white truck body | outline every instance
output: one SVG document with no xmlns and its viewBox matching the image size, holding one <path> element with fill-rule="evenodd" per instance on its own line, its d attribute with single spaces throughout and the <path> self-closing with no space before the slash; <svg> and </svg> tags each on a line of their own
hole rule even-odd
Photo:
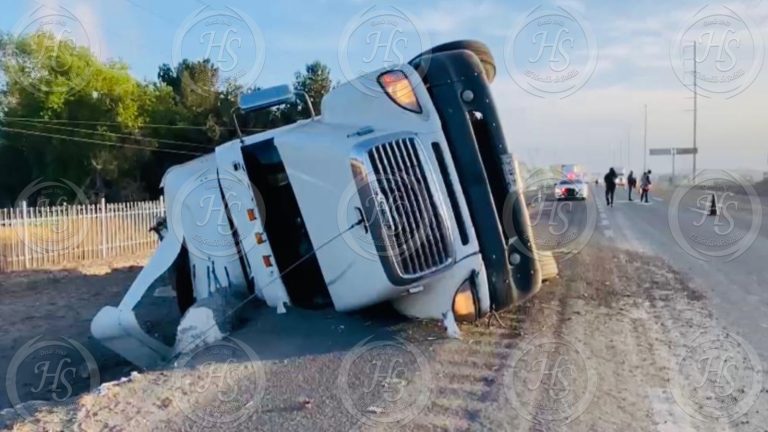
<svg viewBox="0 0 768 432">
<path fill-rule="evenodd" d="M 508 305 L 514 295 L 512 278 L 487 275 L 485 262 L 499 254 L 481 251 L 475 221 L 485 219 L 468 207 L 467 175 L 459 173 L 450 155 L 464 144 L 449 148 L 446 125 L 427 88 L 425 74 L 406 64 L 399 67 L 409 81 L 422 112 L 408 111 L 383 94 L 376 96 L 360 91 L 391 69 L 374 72 L 335 88 L 322 100 L 322 116 L 229 142 L 216 148 L 214 152 L 168 170 L 162 184 L 167 210 L 167 226 L 160 246 L 117 307 L 104 307 L 92 321 L 92 333 L 106 345 L 139 366 L 153 367 L 195 347 L 222 337 L 230 330 L 225 321 L 246 300 L 256 297 L 281 313 L 304 296 L 305 285 L 324 285 L 334 310 L 349 311 L 390 300 L 399 311 L 411 317 L 445 319 L 454 317 L 458 292 L 469 293 L 476 317 Z M 192 297 L 180 323 L 173 348 L 149 336 L 136 318 L 135 308 L 152 284 L 170 270 L 178 281 L 188 277 L 191 291 L 185 294 L 177 285 L 177 295 Z M 514 165 L 505 165 L 505 187 L 515 189 Z M 534 270 L 521 270 L 522 276 L 533 280 L 529 293 L 539 288 Z M 502 230 L 502 217 L 488 213 L 488 223 Z M 520 238 L 497 240 L 512 252 Z M 470 68 L 478 68 L 476 57 L 462 50 Z M 487 179 L 474 178 L 480 187 L 488 188 Z M 489 282 L 509 293 L 489 290 Z M 506 256 L 501 257 L 505 272 L 509 273 Z M 472 78 L 487 87 L 481 76 Z M 513 262 L 521 262 L 517 251 Z"/>
</svg>

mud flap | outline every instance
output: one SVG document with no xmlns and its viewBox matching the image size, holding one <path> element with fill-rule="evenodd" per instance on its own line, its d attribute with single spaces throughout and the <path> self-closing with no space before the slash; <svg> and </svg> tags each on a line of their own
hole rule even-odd
<svg viewBox="0 0 768 432">
<path fill-rule="evenodd" d="M 142 368 L 152 368 L 162 364 L 170 359 L 173 349 L 153 338 L 144 331 L 137 320 L 133 310 L 155 281 L 161 276 L 172 266 L 181 250 L 181 244 L 176 236 L 168 234 L 160 244 L 154 255 L 137 277 L 120 303 L 117 307 L 108 306 L 101 309 L 91 322 L 91 334 L 110 349 Z"/>
</svg>

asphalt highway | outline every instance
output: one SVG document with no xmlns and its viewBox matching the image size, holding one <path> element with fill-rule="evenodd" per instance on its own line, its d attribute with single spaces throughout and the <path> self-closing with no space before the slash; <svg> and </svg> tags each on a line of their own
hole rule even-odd
<svg viewBox="0 0 768 432">
<path fill-rule="evenodd" d="M 550 197 L 533 201 L 531 218 L 538 234 L 540 247 L 556 251 L 562 260 L 588 247 L 615 246 L 661 257 L 687 278 L 691 284 L 707 295 L 714 319 L 730 331 L 746 340 L 764 361 L 768 361 L 768 224 L 762 222 L 768 212 L 763 199 L 711 190 L 682 187 L 653 190 L 648 204 L 640 203 L 638 193 L 629 202 L 626 189 L 618 187 L 613 207 L 606 206 L 604 187 L 591 185 L 589 198 L 585 201 L 555 201 Z M 715 194 L 717 216 L 709 215 L 713 193 Z"/>
</svg>

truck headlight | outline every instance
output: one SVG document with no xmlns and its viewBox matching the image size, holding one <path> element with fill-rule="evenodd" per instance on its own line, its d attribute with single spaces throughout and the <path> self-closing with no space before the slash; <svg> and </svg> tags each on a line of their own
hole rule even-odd
<svg viewBox="0 0 768 432">
<path fill-rule="evenodd" d="M 473 322 L 477 320 L 480 314 L 475 289 L 474 280 L 476 276 L 474 272 L 473 275 L 461 284 L 454 297 L 452 308 L 455 320 L 463 322 Z"/>
<path fill-rule="evenodd" d="M 401 107 L 409 111 L 416 113 L 421 113 L 422 109 L 418 101 L 412 86 L 408 78 L 404 72 L 399 70 L 382 73 L 377 80 L 391 100 Z"/>
</svg>

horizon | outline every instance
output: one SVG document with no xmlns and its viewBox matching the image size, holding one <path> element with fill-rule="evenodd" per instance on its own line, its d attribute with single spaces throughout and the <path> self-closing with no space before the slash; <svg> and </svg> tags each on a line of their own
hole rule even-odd
<svg viewBox="0 0 768 432">
<path fill-rule="evenodd" d="M 585 2 L 573 0 L 542 4 L 529 1 L 513 6 L 494 0 L 468 4 L 445 2 L 429 5 L 400 6 L 402 1 L 373 6 L 357 0 L 335 2 L 301 5 L 305 13 L 293 14 L 297 2 L 259 5 L 257 10 L 244 0 L 221 1 L 177 0 L 161 4 L 143 0 L 123 0 L 106 3 L 81 0 L 27 0 L 10 3 L 0 20 L 0 32 L 23 33 L 40 9 L 68 12 L 82 25 L 86 39 L 102 60 L 119 59 L 127 63 L 135 79 L 156 81 L 157 69 L 163 63 L 174 65 L 182 58 L 204 57 L 217 48 L 211 40 L 206 52 L 196 17 L 209 11 L 228 10 L 247 15 L 244 21 L 253 35 L 232 49 L 254 67 L 239 72 L 250 84 L 264 87 L 289 82 L 296 71 L 315 59 L 329 65 L 334 82 L 344 82 L 356 74 L 410 58 L 431 46 L 451 40 L 475 38 L 488 44 L 496 58 L 497 78 L 492 87 L 510 146 L 522 161 L 534 165 L 578 162 L 587 166 L 634 165 L 643 158 L 643 106 L 648 105 L 648 148 L 692 146 L 692 92 L 685 82 L 684 60 L 675 59 L 674 46 L 700 17 L 702 3 L 685 1 L 670 8 L 646 2 L 620 7 L 603 1 Z M 727 60 L 731 55 L 740 61 L 737 72 L 746 74 L 738 89 L 716 87 L 715 81 L 705 82 L 699 93 L 698 167 L 768 171 L 768 124 L 760 120 L 764 105 L 761 95 L 768 91 L 768 79 L 762 74 L 765 38 L 768 27 L 768 2 L 744 1 L 716 7 L 714 14 L 726 12 L 736 20 L 728 25 L 745 25 L 737 43 L 718 53 L 718 42 L 710 39 L 702 62 Z M 574 71 L 577 83 L 570 88 L 557 88 L 549 94 L 527 81 L 518 69 L 537 56 L 536 49 L 528 40 L 537 37 L 525 20 L 542 11 L 566 12 L 564 25 L 574 38 L 557 60 Z M 361 28 L 395 24 L 396 31 L 374 41 Z M 672 170 L 668 158 L 648 157 L 648 163 L 660 172 Z M 690 157 L 679 157 L 677 172 L 690 168 Z M 544 65 L 541 61 L 525 74 L 538 73 Z M 389 18 L 378 22 L 370 18 L 378 13 Z M 627 139 L 632 147 L 627 155 Z"/>
</svg>

